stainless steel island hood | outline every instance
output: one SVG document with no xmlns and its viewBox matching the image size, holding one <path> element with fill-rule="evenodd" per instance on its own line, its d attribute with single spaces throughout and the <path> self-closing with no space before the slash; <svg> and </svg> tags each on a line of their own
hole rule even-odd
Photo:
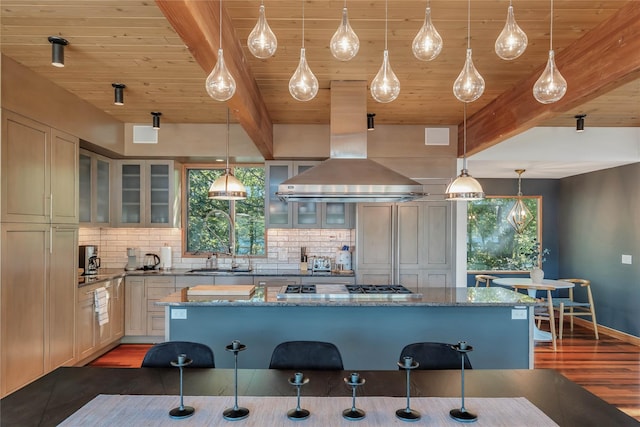
<svg viewBox="0 0 640 427">
<path fill-rule="evenodd" d="M 283 201 L 329 202 L 333 201 L 346 202 L 398 202 L 407 201 L 426 196 L 421 184 L 367 158 L 367 138 L 366 113 L 367 89 L 365 81 L 333 81 L 331 87 L 331 123 L 330 158 L 316 166 L 283 182 L 278 188 L 276 195 Z"/>
</svg>

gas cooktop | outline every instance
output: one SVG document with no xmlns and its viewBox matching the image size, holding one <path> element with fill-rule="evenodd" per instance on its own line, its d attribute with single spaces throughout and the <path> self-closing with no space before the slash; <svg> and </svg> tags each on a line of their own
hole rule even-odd
<svg viewBox="0 0 640 427">
<path fill-rule="evenodd" d="M 302 285 L 289 285 L 282 287 L 277 295 L 277 299 L 282 300 L 321 299 L 341 299 L 386 300 L 390 299 L 397 300 L 404 300 L 421 299 L 423 294 L 415 293 L 401 285 L 369 285 L 365 284 L 357 285 L 333 284 L 306 284 Z"/>
</svg>

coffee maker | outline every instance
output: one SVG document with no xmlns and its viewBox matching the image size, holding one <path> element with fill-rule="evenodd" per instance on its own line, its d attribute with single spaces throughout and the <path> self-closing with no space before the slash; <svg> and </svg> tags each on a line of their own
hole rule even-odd
<svg viewBox="0 0 640 427">
<path fill-rule="evenodd" d="M 83 268 L 83 275 L 96 275 L 100 266 L 100 259 L 97 255 L 98 253 L 98 249 L 96 245 L 80 245 L 79 248 L 79 268 Z"/>
</svg>

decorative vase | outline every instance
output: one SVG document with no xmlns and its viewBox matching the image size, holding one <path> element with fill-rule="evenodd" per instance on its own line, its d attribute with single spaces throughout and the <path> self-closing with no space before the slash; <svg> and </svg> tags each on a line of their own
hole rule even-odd
<svg viewBox="0 0 640 427">
<path fill-rule="evenodd" d="M 532 283 L 535 284 L 542 284 L 544 277 L 544 272 L 542 269 L 535 267 L 530 272 L 530 278 L 532 279 Z"/>
</svg>

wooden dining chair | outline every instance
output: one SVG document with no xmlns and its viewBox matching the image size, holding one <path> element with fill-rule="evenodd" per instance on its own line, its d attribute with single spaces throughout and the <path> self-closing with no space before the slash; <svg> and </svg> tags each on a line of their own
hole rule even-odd
<svg viewBox="0 0 640 427">
<path fill-rule="evenodd" d="M 554 311 L 552 292 L 556 290 L 555 286 L 536 284 L 517 284 L 512 286 L 516 291 L 521 290 L 525 290 L 527 291 L 532 289 L 538 291 L 546 291 L 546 300 L 539 299 L 546 302 L 546 310 L 542 311 L 536 311 L 534 308 L 534 320 L 538 320 L 538 327 L 541 320 L 548 320 L 550 325 L 550 331 L 552 339 L 553 350 L 557 352 L 556 333 Z"/>
<path fill-rule="evenodd" d="M 492 279 L 493 280 L 499 279 L 499 277 L 490 275 L 485 275 L 481 274 L 475 276 L 476 284 L 475 282 L 475 287 L 479 287 L 480 283 L 484 283 L 486 287 L 490 287 Z"/>
<path fill-rule="evenodd" d="M 592 321 L 595 338 L 599 339 L 596 319 L 595 308 L 591 288 L 591 280 L 570 278 L 571 279 L 560 279 L 560 280 L 573 283 L 583 288 L 586 288 L 588 302 L 579 302 L 574 300 L 574 288 L 569 288 L 569 298 L 556 298 L 554 301 L 554 307 L 559 311 L 559 339 L 562 339 L 563 335 L 563 324 L 564 316 L 570 316 L 570 330 L 573 331 L 573 316 L 590 316 Z"/>
</svg>

